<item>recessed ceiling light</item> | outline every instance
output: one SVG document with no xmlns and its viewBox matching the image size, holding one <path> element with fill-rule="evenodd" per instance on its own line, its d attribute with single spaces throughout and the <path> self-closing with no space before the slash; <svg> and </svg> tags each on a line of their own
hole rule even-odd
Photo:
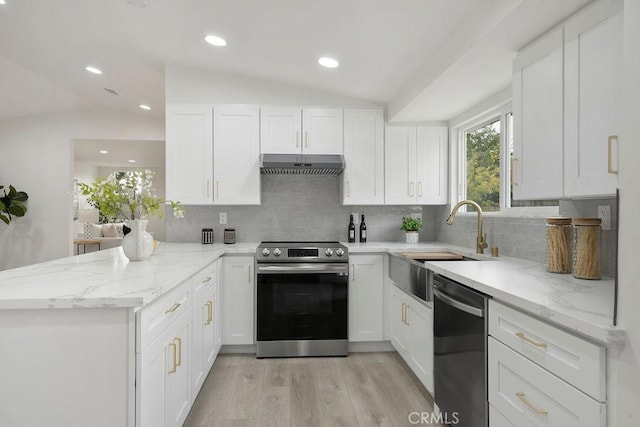
<svg viewBox="0 0 640 427">
<path fill-rule="evenodd" d="M 108 151 L 104 150 L 100 150 L 99 153 L 104 154 L 108 154 Z"/>
<path fill-rule="evenodd" d="M 6 0 L 0 0 L 0 5 L 2 5 L 6 4 L 5 1 Z"/>
<path fill-rule="evenodd" d="M 227 45 L 227 44 L 226 40 L 220 37 L 213 35 L 208 35 L 205 37 L 205 41 L 210 44 L 215 46 L 222 47 Z"/>
<path fill-rule="evenodd" d="M 136 160 L 130 159 L 132 160 L 128 160 L 129 163 L 136 163 Z"/>
<path fill-rule="evenodd" d="M 143 104 L 141 104 L 140 103 L 139 108 L 146 110 L 151 110 L 151 107 L 147 105 Z"/>
<path fill-rule="evenodd" d="M 327 68 L 336 68 L 339 66 L 339 62 L 335 59 L 328 57 L 322 57 L 318 59 L 318 63 L 323 66 Z"/>
<path fill-rule="evenodd" d="M 102 71 L 99 69 L 95 67 L 91 66 L 87 66 L 85 69 L 89 72 L 94 74 L 98 74 L 98 75 L 102 74 Z"/>
</svg>

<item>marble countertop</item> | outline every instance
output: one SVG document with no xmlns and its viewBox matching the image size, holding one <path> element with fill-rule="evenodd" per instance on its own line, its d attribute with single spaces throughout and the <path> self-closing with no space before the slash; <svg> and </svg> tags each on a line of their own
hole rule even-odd
<svg viewBox="0 0 640 427">
<path fill-rule="evenodd" d="M 206 245 L 190 243 L 162 243 L 147 262 L 130 262 L 124 255 L 120 247 L 46 262 L 0 272 L 0 309 L 80 308 L 115 307 L 140 307 L 149 303 L 170 290 L 224 254 L 254 254 L 258 243 L 250 243 L 227 245 L 220 244 Z"/>
<path fill-rule="evenodd" d="M 580 334 L 606 344 L 624 343 L 626 337 L 624 329 L 613 326 L 614 286 L 614 279 L 590 280 L 576 279 L 570 274 L 558 274 L 546 272 L 544 264 L 508 257 L 494 257 L 476 254 L 473 250 L 435 242 L 415 245 L 401 243 L 373 242 L 364 244 L 346 244 L 351 254 L 366 253 L 382 253 L 451 251 L 480 260 L 459 262 L 443 261 L 433 261 L 424 263 L 427 267 L 436 272 L 493 297 L 496 300 L 503 302 Z"/>
<path fill-rule="evenodd" d="M 51 261 L 0 272 L 0 309 L 128 307 L 136 308 L 148 304 L 191 276 L 222 255 L 254 255 L 258 243 L 247 243 L 202 245 L 198 243 L 163 243 L 147 262 L 128 262 L 120 247 Z M 579 280 L 570 275 L 547 273 L 543 264 L 507 257 L 475 254 L 471 249 L 435 242 L 412 244 L 393 242 L 371 242 L 364 244 L 344 243 L 352 254 L 413 252 L 418 251 L 451 251 L 482 260 L 458 262 L 436 261 L 426 263 L 429 269 L 489 295 L 498 300 L 603 343 L 624 343 L 625 331 L 612 325 L 614 283 L 612 279 L 594 280 Z"/>
</svg>

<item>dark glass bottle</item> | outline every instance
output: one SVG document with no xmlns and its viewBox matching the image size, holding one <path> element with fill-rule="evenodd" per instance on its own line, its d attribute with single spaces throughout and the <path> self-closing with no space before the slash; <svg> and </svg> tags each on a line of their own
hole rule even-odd
<svg viewBox="0 0 640 427">
<path fill-rule="evenodd" d="M 367 229 L 365 222 L 365 218 L 364 213 L 361 217 L 360 230 L 359 239 L 360 243 L 366 243 L 366 239 Z"/>
<path fill-rule="evenodd" d="M 348 228 L 348 243 L 355 243 L 355 232 L 356 230 L 355 225 L 353 219 L 353 215 L 350 215 L 350 220 Z"/>
</svg>

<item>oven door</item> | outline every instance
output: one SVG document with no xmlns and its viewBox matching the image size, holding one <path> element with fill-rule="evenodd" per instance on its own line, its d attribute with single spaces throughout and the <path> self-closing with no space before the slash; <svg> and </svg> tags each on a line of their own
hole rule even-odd
<svg viewBox="0 0 640 427">
<path fill-rule="evenodd" d="M 333 340 L 346 340 L 348 333 L 348 263 L 300 263 L 290 264 L 282 263 L 280 264 L 257 264 L 257 341 Z"/>
</svg>

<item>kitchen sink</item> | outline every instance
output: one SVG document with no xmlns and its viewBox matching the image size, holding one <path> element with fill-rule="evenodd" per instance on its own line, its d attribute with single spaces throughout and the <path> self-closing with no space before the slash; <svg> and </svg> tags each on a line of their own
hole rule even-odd
<svg viewBox="0 0 640 427">
<path fill-rule="evenodd" d="M 398 254 L 401 256 L 408 259 L 420 262 L 431 261 L 456 261 L 473 260 L 473 259 L 457 253 L 451 252 L 407 252 Z"/>
</svg>

